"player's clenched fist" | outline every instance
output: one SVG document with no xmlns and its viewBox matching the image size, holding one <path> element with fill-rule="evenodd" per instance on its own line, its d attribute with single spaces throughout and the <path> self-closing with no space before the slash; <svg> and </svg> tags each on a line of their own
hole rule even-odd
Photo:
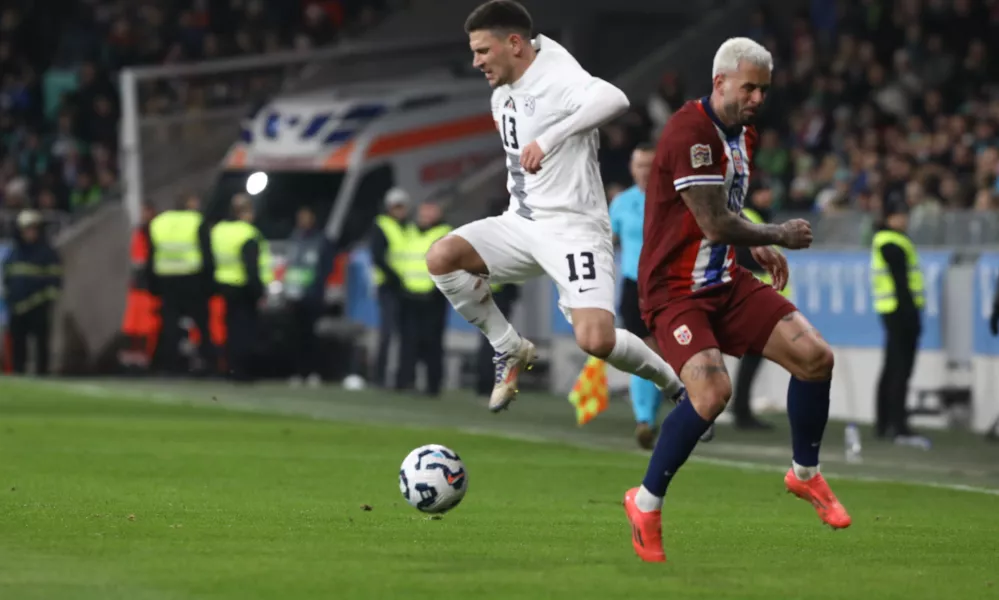
<svg viewBox="0 0 999 600">
<path fill-rule="evenodd" d="M 534 174 L 540 170 L 542 161 L 545 156 L 537 142 L 532 142 L 523 149 L 520 158 L 520 164 L 527 173 Z"/>
<path fill-rule="evenodd" d="M 813 240 L 813 236 L 810 224 L 806 220 L 800 219 L 793 219 L 780 225 L 782 231 L 782 235 L 779 244 L 780 246 L 791 249 L 799 249 L 808 248 L 811 244 Z"/>
</svg>

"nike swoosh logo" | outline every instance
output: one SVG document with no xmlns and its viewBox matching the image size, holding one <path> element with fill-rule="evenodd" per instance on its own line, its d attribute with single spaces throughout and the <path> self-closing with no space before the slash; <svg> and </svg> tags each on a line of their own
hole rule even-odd
<svg viewBox="0 0 999 600">
<path fill-rule="evenodd" d="M 579 288 L 579 292 L 582 293 L 583 293 L 594 290 L 597 287 L 591 287 L 589 288 Z"/>
<path fill-rule="evenodd" d="M 452 485 L 457 481 L 463 478 L 464 477 L 464 473 L 459 473 L 458 475 L 454 476 L 449 474 L 445 476 L 449 485 Z"/>
</svg>

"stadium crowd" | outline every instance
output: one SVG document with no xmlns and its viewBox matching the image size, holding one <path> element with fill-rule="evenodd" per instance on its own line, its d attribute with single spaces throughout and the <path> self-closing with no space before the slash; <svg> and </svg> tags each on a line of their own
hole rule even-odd
<svg viewBox="0 0 999 600">
<path fill-rule="evenodd" d="M 777 59 L 773 85 L 760 128 L 761 145 L 754 159 L 758 180 L 774 190 L 774 208 L 824 212 L 855 209 L 877 212 L 884 194 L 895 189 L 913 206 L 913 220 L 932 219 L 943 209 L 996 210 L 999 163 L 999 95 L 993 83 L 999 51 L 999 2 L 992 0 L 830 0 L 797 3 L 802 12 L 788 20 L 776 19 L 761 7 L 744 32 L 769 48 Z M 32 207 L 51 214 L 80 212 L 118 193 L 118 95 L 113 75 L 121 66 L 176 63 L 326 45 L 372 25 L 387 8 L 388 0 L 175 0 L 165 1 L 81 0 L 55 15 L 41 13 L 40 4 L 24 1 L 7 2 L 0 15 L 0 209 L 0 236 L 6 235 L 18 209 Z M 665 121 L 687 98 L 686 86 L 675 73 L 666 73 L 658 90 L 623 118 L 603 128 L 602 166 L 610 197 L 631 184 L 627 161 L 636 144 L 655 138 Z M 143 89 L 143 112 L 211 108 L 253 91 L 253 80 L 245 86 L 155 86 Z"/>
<path fill-rule="evenodd" d="M 774 191 L 774 208 L 827 213 L 851 209 L 879 213 L 882 199 L 889 193 L 903 194 L 912 209 L 912 220 L 933 219 L 944 209 L 997 210 L 999 159 L 999 90 L 994 83 L 999 63 L 999 2 L 962 0 L 830 0 L 812 2 L 788 23 L 779 23 L 764 9 L 758 10 L 744 33 L 765 45 L 775 56 L 773 86 L 759 126 L 760 146 L 754 160 L 754 176 Z M 688 99 L 682 81 L 669 72 L 646 104 L 603 130 L 602 161 L 610 196 L 631 183 L 627 168 L 632 147 L 658 134 L 669 115 Z"/>
<path fill-rule="evenodd" d="M 48 224 L 58 224 L 118 193 L 119 169 L 117 158 L 119 105 L 115 74 L 124 66 L 170 64 L 324 46 L 371 26 L 388 8 L 388 0 L 82 0 L 64 3 L 63 10 L 47 11 L 45 3 L 14 0 L 0 7 L 0 238 L 11 236 L 19 210 L 32 207 L 46 213 Z M 212 87 L 218 99 L 199 86 L 165 88 L 160 85 L 144 92 L 143 110 L 160 113 L 168 108 L 195 109 L 246 92 L 238 86 Z"/>
</svg>

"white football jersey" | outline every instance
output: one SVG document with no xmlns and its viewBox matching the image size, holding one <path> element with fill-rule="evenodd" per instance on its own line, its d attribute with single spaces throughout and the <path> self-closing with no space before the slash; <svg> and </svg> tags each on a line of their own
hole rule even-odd
<svg viewBox="0 0 999 600">
<path fill-rule="evenodd" d="M 601 230 L 609 227 L 608 208 L 598 162 L 599 134 L 596 129 L 571 136 L 560 145 L 550 150 L 541 163 L 541 170 L 533 175 L 525 172 L 519 162 L 522 149 L 579 107 L 580 98 L 592 81 L 599 81 L 585 71 L 566 49 L 547 37 L 539 35 L 532 42 L 538 53 L 534 61 L 517 82 L 494 89 L 491 102 L 492 113 L 507 156 L 508 178 L 507 186 L 511 196 L 510 210 L 525 218 L 537 221 L 577 222 L 582 221 L 596 222 Z"/>
</svg>

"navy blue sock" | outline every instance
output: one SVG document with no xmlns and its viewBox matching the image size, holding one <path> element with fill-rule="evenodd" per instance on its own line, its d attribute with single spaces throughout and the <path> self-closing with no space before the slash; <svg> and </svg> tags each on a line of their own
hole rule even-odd
<svg viewBox="0 0 999 600">
<path fill-rule="evenodd" d="M 819 450 L 829 414 L 831 381 L 803 381 L 791 376 L 788 389 L 787 410 L 791 428 L 793 455 L 794 462 L 804 467 L 813 467 L 819 465 Z"/>
<path fill-rule="evenodd" d="M 685 391 L 680 402 L 667 416 L 664 420 L 642 485 L 654 495 L 660 497 L 664 496 L 671 480 L 677 471 L 685 462 L 698 442 L 700 437 L 709 428 L 710 422 L 699 417 Z"/>
</svg>

